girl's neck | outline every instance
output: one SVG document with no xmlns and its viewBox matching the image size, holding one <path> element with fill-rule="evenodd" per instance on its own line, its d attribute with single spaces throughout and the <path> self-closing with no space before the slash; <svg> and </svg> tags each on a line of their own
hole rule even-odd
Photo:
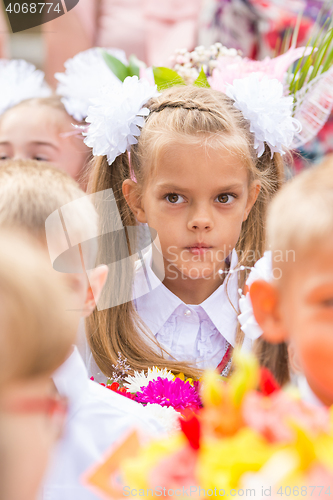
<svg viewBox="0 0 333 500">
<path fill-rule="evenodd" d="M 171 292 L 182 300 L 186 304 L 198 305 L 205 301 L 224 281 L 226 274 L 221 275 L 217 273 L 209 278 L 192 279 L 184 275 L 174 266 L 170 269 L 170 262 L 164 262 L 164 268 L 165 276 L 162 282 Z M 160 266 L 157 266 L 153 256 L 152 265 L 152 269 L 157 276 L 161 276 Z M 226 269 L 226 263 L 221 269 Z"/>
</svg>

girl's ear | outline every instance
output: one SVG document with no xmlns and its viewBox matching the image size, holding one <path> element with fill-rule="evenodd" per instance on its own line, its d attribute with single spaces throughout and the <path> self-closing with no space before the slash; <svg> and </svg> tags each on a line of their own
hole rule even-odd
<svg viewBox="0 0 333 500">
<path fill-rule="evenodd" d="M 126 179 L 122 185 L 122 191 L 128 205 L 138 221 L 142 223 L 147 223 L 145 212 L 142 206 L 140 193 L 139 192 L 137 183 L 130 179 Z"/>
<path fill-rule="evenodd" d="M 87 293 L 83 310 L 84 312 L 83 317 L 86 317 L 90 315 L 96 307 L 106 281 L 108 273 L 108 266 L 104 265 L 101 265 L 96 268 L 88 272 L 89 276 L 89 283 Z"/>
<path fill-rule="evenodd" d="M 251 183 L 249 190 L 247 202 L 244 213 L 243 222 L 247 219 L 250 212 L 252 208 L 258 197 L 261 187 L 261 182 L 258 180 L 256 180 Z"/>
<path fill-rule="evenodd" d="M 268 342 L 275 343 L 280 343 L 287 340 L 287 334 L 284 328 L 282 319 L 279 310 L 279 301 L 278 290 L 269 282 L 262 280 L 256 280 L 251 286 L 249 291 L 255 318 L 257 322 L 263 331 L 263 336 Z"/>
</svg>

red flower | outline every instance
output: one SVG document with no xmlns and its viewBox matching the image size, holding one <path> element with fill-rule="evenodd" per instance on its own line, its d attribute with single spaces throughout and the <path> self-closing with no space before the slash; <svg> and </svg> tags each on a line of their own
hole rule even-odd
<svg viewBox="0 0 333 500">
<path fill-rule="evenodd" d="M 180 420 L 181 429 L 184 434 L 188 440 L 190 445 L 194 450 L 198 450 L 200 447 L 200 423 L 197 417 L 192 414 L 191 418 L 185 420 L 181 419 Z"/>
<path fill-rule="evenodd" d="M 260 370 L 260 378 L 259 385 L 260 391 L 264 396 L 268 396 L 274 392 L 280 390 L 280 386 L 279 385 L 272 374 L 268 368 L 262 367 Z"/>
</svg>

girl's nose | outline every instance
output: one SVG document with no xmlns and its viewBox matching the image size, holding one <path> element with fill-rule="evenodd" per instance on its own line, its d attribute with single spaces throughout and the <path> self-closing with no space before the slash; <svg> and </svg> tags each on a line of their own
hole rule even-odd
<svg viewBox="0 0 333 500">
<path fill-rule="evenodd" d="M 206 230 L 211 230 L 214 226 L 213 220 L 211 215 L 208 209 L 201 208 L 200 210 L 196 210 L 192 217 L 189 218 L 188 225 L 188 229 L 192 230 L 201 231 Z"/>
</svg>

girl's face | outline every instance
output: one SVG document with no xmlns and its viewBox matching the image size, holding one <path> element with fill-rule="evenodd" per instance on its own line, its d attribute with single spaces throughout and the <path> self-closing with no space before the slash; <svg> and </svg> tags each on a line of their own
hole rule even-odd
<svg viewBox="0 0 333 500">
<path fill-rule="evenodd" d="M 166 280 L 170 280 L 187 277 L 194 280 L 203 279 L 221 281 L 218 270 L 224 267 L 224 261 L 235 246 L 239 238 L 242 224 L 246 219 L 259 193 L 260 182 L 256 181 L 249 185 L 247 168 L 236 155 L 229 152 L 225 149 L 204 148 L 199 145 L 184 145 L 176 144 L 160 157 L 160 161 L 145 186 L 136 215 L 140 222 L 145 222 L 157 231 L 159 238 L 165 263 Z"/>
<path fill-rule="evenodd" d="M 0 160 L 9 159 L 31 159 L 49 162 L 58 168 L 66 172 L 77 180 L 87 160 L 89 150 L 81 138 L 71 135 L 63 138 L 62 134 L 73 132 L 72 124 L 74 120 L 62 110 L 45 105 L 34 105 L 22 104 L 6 112 L 0 119 Z"/>
</svg>

